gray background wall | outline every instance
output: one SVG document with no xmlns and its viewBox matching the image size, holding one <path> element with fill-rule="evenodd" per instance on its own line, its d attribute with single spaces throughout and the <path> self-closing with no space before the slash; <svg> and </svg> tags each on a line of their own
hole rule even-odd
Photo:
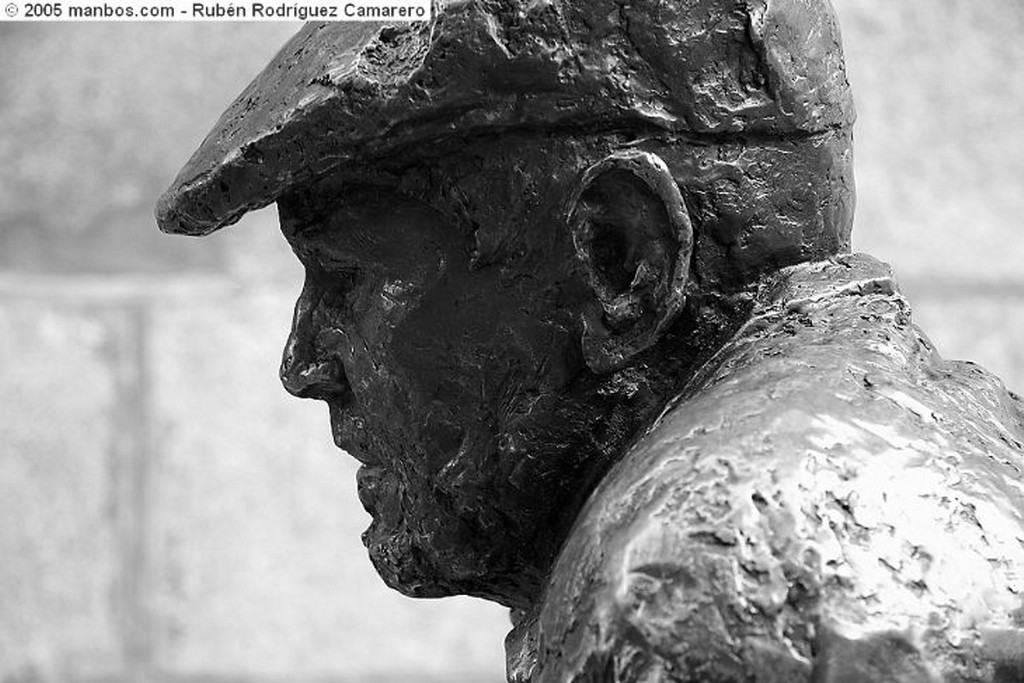
<svg viewBox="0 0 1024 683">
<path fill-rule="evenodd" d="M 373 574 L 358 538 L 367 521 L 354 495 L 354 463 L 332 448 L 322 405 L 290 399 L 277 384 L 275 369 L 301 278 L 269 210 L 252 215 L 235 228 L 200 242 L 162 237 L 150 220 L 151 204 L 221 111 L 297 27 L 289 24 L 0 24 L 0 526 L 0 682 L 59 681 L 430 681 L 494 683 L 502 679 L 501 641 L 508 624 L 501 608 L 470 600 L 410 601 L 386 590 Z M 974 359 L 1024 390 L 1024 275 L 1024 241 L 1017 233 L 1024 207 L 1024 43 L 1024 6 L 1016 0 L 841 0 L 838 4 L 860 116 L 857 131 L 859 202 L 855 247 L 892 262 L 915 306 L 916 317 L 946 356 Z"/>
</svg>

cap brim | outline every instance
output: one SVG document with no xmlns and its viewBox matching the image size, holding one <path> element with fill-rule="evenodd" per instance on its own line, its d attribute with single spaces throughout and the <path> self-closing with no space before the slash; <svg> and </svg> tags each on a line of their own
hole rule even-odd
<svg viewBox="0 0 1024 683">
<path fill-rule="evenodd" d="M 273 202 L 285 189 L 312 177 L 325 154 L 317 131 L 328 131 L 332 110 L 338 109 L 348 87 L 358 87 L 359 65 L 365 49 L 380 32 L 381 23 L 337 23 L 305 26 L 288 42 L 266 68 L 230 106 L 157 203 L 156 218 L 161 231 L 174 234 L 205 235 L 239 220 L 245 213 Z"/>
</svg>

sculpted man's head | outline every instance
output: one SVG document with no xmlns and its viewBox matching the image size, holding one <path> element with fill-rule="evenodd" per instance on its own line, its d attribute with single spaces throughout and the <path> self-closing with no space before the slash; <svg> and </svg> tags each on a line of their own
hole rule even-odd
<svg viewBox="0 0 1024 683">
<path fill-rule="evenodd" d="M 765 272 L 847 250 L 853 209 L 849 127 L 853 117 L 834 18 L 826 4 L 804 0 L 482 2 L 448 2 L 429 25 L 307 25 L 233 104 L 160 202 L 157 217 L 164 231 L 201 236 L 234 222 L 249 210 L 277 201 L 283 233 L 307 271 L 280 372 L 288 392 L 328 403 L 335 443 L 361 461 L 359 496 L 374 519 L 364 538 L 374 563 L 388 584 L 416 597 L 466 593 L 524 608 L 535 598 L 574 517 L 596 483 L 733 330 L 749 303 L 751 285 Z"/>
</svg>

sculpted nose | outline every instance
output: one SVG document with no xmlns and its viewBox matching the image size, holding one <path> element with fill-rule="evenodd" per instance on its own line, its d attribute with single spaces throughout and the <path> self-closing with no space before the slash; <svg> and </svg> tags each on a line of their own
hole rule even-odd
<svg viewBox="0 0 1024 683">
<path fill-rule="evenodd" d="M 330 348 L 320 348 L 318 341 L 318 330 L 314 320 L 314 314 L 317 301 L 307 284 L 297 301 L 291 330 L 284 349 L 279 374 L 283 385 L 288 392 L 297 397 L 330 400 L 347 399 L 350 393 L 350 387 L 342 365 Z"/>
<path fill-rule="evenodd" d="M 290 336 L 284 352 L 280 369 L 280 377 L 283 385 L 288 392 L 297 397 L 319 399 L 324 400 L 345 398 L 348 394 L 350 389 L 341 365 L 336 359 L 331 358 L 318 360 L 300 352 L 301 342 L 296 344 L 294 336 Z"/>
</svg>

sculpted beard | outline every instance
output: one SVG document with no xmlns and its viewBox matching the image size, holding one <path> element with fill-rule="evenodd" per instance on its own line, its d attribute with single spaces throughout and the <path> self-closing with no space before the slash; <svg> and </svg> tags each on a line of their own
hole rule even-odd
<svg viewBox="0 0 1024 683">
<path fill-rule="evenodd" d="M 359 474 L 360 499 L 374 519 L 362 537 L 375 568 L 389 586 L 413 597 L 437 597 L 464 594 L 487 598 L 515 608 L 525 595 L 536 595 L 562 539 L 556 532 L 575 516 L 586 497 L 628 440 L 649 421 L 658 401 L 642 380 L 617 374 L 600 378 L 583 369 L 566 391 L 529 398 L 520 395 L 502 417 L 478 420 L 470 431 L 438 422 L 407 430 L 379 423 L 362 427 L 359 441 L 362 448 L 386 449 L 387 468 L 365 467 Z M 428 465 L 442 454 L 453 454 L 437 468 Z"/>
</svg>

